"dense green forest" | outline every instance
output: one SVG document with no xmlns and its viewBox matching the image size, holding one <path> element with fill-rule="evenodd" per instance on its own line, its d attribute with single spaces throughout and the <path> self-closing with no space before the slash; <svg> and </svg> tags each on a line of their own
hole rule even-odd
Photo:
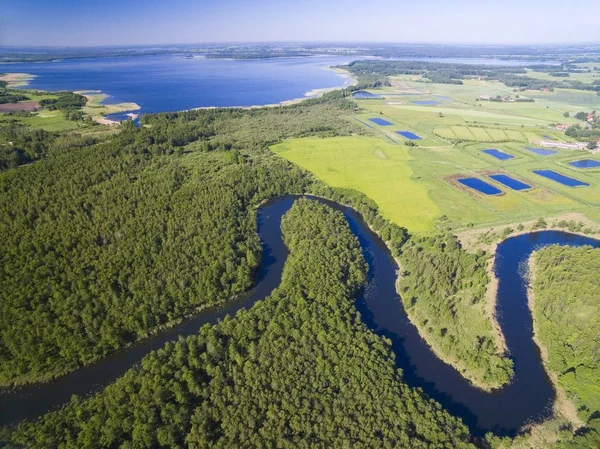
<svg viewBox="0 0 600 449">
<path fill-rule="evenodd" d="M 309 189 L 310 180 L 303 172 L 270 153 L 265 145 L 286 136 L 321 135 L 355 132 L 354 126 L 343 118 L 347 100 L 322 101 L 300 106 L 249 111 L 237 110 L 215 110 L 153 116 L 146 119 L 147 127 L 124 126 L 122 132 L 101 143 L 85 142 L 80 146 L 65 144 L 63 136 L 40 162 L 0 173 L 0 286 L 0 384 L 46 379 L 94 360 L 194 310 L 229 299 L 251 286 L 261 250 L 255 228 L 254 206 L 269 197 L 290 193 L 301 193 Z"/>
<path fill-rule="evenodd" d="M 441 358 L 452 364 L 477 385 L 486 388 L 495 388 L 507 383 L 513 374 L 512 361 L 501 354 L 496 346 L 489 317 L 485 312 L 485 298 L 489 279 L 486 272 L 487 255 L 483 253 L 471 254 L 460 247 L 455 237 L 451 235 L 443 235 L 434 237 L 413 237 L 404 245 L 400 259 L 402 271 L 399 287 L 403 302 L 409 315 Z"/>
<path fill-rule="evenodd" d="M 548 368 L 557 374 L 559 382 L 578 409 L 579 415 L 584 419 L 600 414 L 600 320 L 600 298 L 598 284 L 598 275 L 600 271 L 600 249 L 593 249 L 589 247 L 577 248 L 554 246 L 543 249 L 536 253 L 533 289 L 534 295 L 534 316 L 539 339 L 548 352 Z"/>
<path fill-rule="evenodd" d="M 45 156 L 56 139 L 56 135 L 40 129 L 35 129 L 15 123 L 11 124 L 7 123 L 0 123 L 0 171 L 26 164 L 40 159 Z"/>
<path fill-rule="evenodd" d="M 471 448 L 467 427 L 402 383 L 401 374 L 395 367 L 389 344 L 366 329 L 354 306 L 354 296 L 364 281 L 367 268 L 357 241 L 341 214 L 314 201 L 299 200 L 283 219 L 282 229 L 289 254 L 279 288 L 270 297 L 218 324 L 204 326 L 197 336 L 181 339 L 146 357 L 139 368 L 130 370 L 114 384 L 88 399 L 74 398 L 64 409 L 46 415 L 37 422 L 20 424 L 11 434 L 6 429 L 3 438 L 9 447 L 46 448 L 50 447 L 73 448 L 113 447 L 132 448 L 206 448 L 210 447 L 263 448 L 331 447 L 336 448 L 372 447 L 385 448 Z"/>
</svg>

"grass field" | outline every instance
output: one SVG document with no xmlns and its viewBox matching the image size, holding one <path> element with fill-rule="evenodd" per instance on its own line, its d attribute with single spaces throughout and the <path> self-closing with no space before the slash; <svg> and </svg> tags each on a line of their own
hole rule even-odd
<svg viewBox="0 0 600 449">
<path fill-rule="evenodd" d="M 536 146 L 546 135 L 560 141 L 573 141 L 562 133 L 550 129 L 550 123 L 566 121 L 561 111 L 573 105 L 560 102 L 560 108 L 546 108 L 545 103 L 495 103 L 475 101 L 478 95 L 502 91 L 501 83 L 469 81 L 463 86 L 417 83 L 406 77 L 397 77 L 395 86 L 372 91 L 389 96 L 382 99 L 357 101 L 361 108 L 354 116 L 372 132 L 373 138 L 300 139 L 286 142 L 273 148 L 277 153 L 312 172 L 329 185 L 358 189 L 377 202 L 385 216 L 414 232 L 428 232 L 434 229 L 436 218 L 445 214 L 456 229 L 477 228 L 555 216 L 570 212 L 578 212 L 595 221 L 600 221 L 600 169 L 574 169 L 567 162 L 586 157 L 600 158 L 585 151 L 561 150 L 555 155 L 543 157 L 525 150 L 525 146 Z M 453 179 L 466 176 L 475 176 L 501 189 L 504 194 L 497 196 L 481 195 L 460 187 Z M 571 188 L 536 175 L 533 170 L 549 169 L 589 183 L 589 187 Z M 531 190 L 516 192 L 490 179 L 489 174 L 504 173 L 515 177 L 533 186 Z M 436 98 L 435 94 L 450 97 L 437 106 L 420 106 L 409 103 L 414 98 Z M 406 139 L 396 134 L 398 130 L 412 131 L 423 138 L 414 142 L 418 147 L 407 148 Z M 501 161 L 480 151 L 492 147 L 513 155 L 513 159 Z M 573 102 L 580 93 L 559 91 L 546 96 L 554 102 L 558 98 Z M 379 117 L 392 122 L 393 126 L 377 126 L 367 120 L 374 117 Z M 393 96 L 394 89 L 410 91 L 409 95 Z"/>
<path fill-rule="evenodd" d="M 427 232 L 433 229 L 434 220 L 440 215 L 440 210 L 430 197 L 426 186 L 417 179 L 408 164 L 412 157 L 408 147 L 392 144 L 376 138 L 356 137 L 343 137 L 326 139 L 293 139 L 277 145 L 272 148 L 276 153 L 313 173 L 321 180 L 334 187 L 352 188 L 364 193 L 377 203 L 385 217 L 414 232 Z"/>
</svg>

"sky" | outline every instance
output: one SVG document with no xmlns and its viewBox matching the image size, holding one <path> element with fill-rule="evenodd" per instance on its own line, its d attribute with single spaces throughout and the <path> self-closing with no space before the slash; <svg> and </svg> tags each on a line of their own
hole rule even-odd
<svg viewBox="0 0 600 449">
<path fill-rule="evenodd" d="M 79 46 L 238 42 L 387 42 L 480 44 L 543 44 L 600 42 L 600 25 L 597 0 L 579 0 L 576 4 L 563 0 L 374 0 L 219 0 L 215 1 L 151 0 L 0 0 L 0 45 L 27 46 Z"/>
</svg>

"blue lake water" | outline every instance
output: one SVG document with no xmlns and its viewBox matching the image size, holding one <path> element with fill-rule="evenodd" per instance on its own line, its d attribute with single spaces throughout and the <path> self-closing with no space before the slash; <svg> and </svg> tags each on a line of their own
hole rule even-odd
<svg viewBox="0 0 600 449">
<path fill-rule="evenodd" d="M 349 82 L 345 78 L 325 68 L 350 61 L 349 57 L 319 57 L 258 60 L 224 60 L 199 58 L 188 58 L 175 55 L 74 59 L 53 62 L 0 64 L 0 72 L 22 72 L 37 75 L 29 87 L 42 90 L 100 90 L 108 95 L 107 103 L 136 102 L 144 113 L 175 111 L 204 107 L 248 106 L 271 104 L 302 97 L 312 89 L 340 87 Z"/>
<path fill-rule="evenodd" d="M 419 140 L 422 138 L 421 137 L 414 133 L 409 131 L 396 131 L 396 133 L 410 140 Z"/>
<path fill-rule="evenodd" d="M 496 187 L 477 178 L 464 178 L 457 180 L 462 184 L 468 187 L 486 195 L 498 195 L 502 193 L 502 191 Z"/>
<path fill-rule="evenodd" d="M 413 101 L 410 103 L 416 104 L 414 105 L 429 106 L 440 105 L 441 103 L 437 101 L 433 100 L 424 100 L 420 101 Z"/>
<path fill-rule="evenodd" d="M 455 100 L 451 97 L 439 95 L 433 95 L 433 97 L 437 98 L 439 100 L 443 101 L 447 101 L 451 102 Z"/>
<path fill-rule="evenodd" d="M 569 163 L 569 166 L 570 165 L 577 168 L 593 168 L 600 167 L 600 161 L 596 160 L 588 159 L 584 159 L 582 160 L 574 161 Z"/>
<path fill-rule="evenodd" d="M 539 155 L 546 156 L 552 155 L 558 153 L 558 151 L 557 150 L 553 150 L 538 148 L 530 147 L 526 147 L 526 150 Z"/>
<path fill-rule="evenodd" d="M 384 119 L 380 118 L 369 118 L 368 120 L 378 125 L 383 126 L 391 126 L 392 124 L 392 123 Z"/>
<path fill-rule="evenodd" d="M 526 190 L 531 188 L 531 186 L 525 183 L 504 174 L 496 174 L 494 175 L 490 175 L 490 179 L 491 178 L 507 187 L 517 191 Z"/>
<path fill-rule="evenodd" d="M 375 94 L 365 91 L 357 91 L 352 94 L 353 98 L 362 99 L 374 99 L 381 98 L 381 96 L 377 94 Z"/>
<path fill-rule="evenodd" d="M 486 149 L 481 151 L 492 156 L 502 161 L 507 160 L 514 158 L 514 156 L 510 154 L 506 153 L 503 152 L 497 149 Z"/>
<path fill-rule="evenodd" d="M 561 174 L 552 170 L 534 170 L 534 174 L 535 173 L 543 177 L 547 178 L 564 185 L 571 187 L 585 186 L 589 186 L 589 184 L 567 176 Z"/>
</svg>

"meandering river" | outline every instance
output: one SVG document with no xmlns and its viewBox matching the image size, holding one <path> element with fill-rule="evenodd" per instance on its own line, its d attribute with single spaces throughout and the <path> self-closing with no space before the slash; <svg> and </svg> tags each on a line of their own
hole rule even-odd
<svg viewBox="0 0 600 449">
<path fill-rule="evenodd" d="M 538 348 L 533 341 L 531 314 L 527 305 L 527 283 L 524 277 L 526 263 L 531 253 L 540 247 L 553 244 L 576 246 L 589 245 L 600 248 L 600 241 L 564 232 L 542 231 L 509 238 L 498 246 L 495 262 L 496 274 L 499 280 L 497 303 L 498 318 L 514 363 L 515 375 L 512 382 L 500 390 L 488 393 L 475 388 L 454 369 L 436 357 L 408 319 L 395 288 L 397 266 L 384 242 L 368 227 L 359 214 L 351 209 L 323 199 L 314 199 L 323 202 L 344 214 L 353 232 L 358 238 L 369 267 L 368 281 L 357 301 L 357 307 L 366 325 L 374 332 L 391 340 L 398 368 L 402 369 L 405 382 L 411 386 L 420 388 L 452 413 L 462 418 L 474 434 L 481 435 L 487 431 L 513 436 L 524 424 L 551 416 L 554 392 L 541 360 Z M 13 424 L 24 419 L 32 419 L 66 403 L 73 394 L 86 395 L 112 382 L 144 357 L 148 353 L 181 336 L 196 334 L 201 325 L 217 322 L 227 315 L 232 315 L 242 308 L 248 308 L 271 293 L 279 284 L 287 253 L 280 230 L 281 218 L 291 207 L 296 197 L 288 196 L 272 200 L 260 207 L 257 214 L 258 232 L 263 245 L 263 256 L 258 272 L 256 285 L 247 295 L 220 308 L 207 310 L 182 323 L 109 356 L 90 366 L 82 368 L 48 383 L 0 392 L 0 425 Z"/>
</svg>

